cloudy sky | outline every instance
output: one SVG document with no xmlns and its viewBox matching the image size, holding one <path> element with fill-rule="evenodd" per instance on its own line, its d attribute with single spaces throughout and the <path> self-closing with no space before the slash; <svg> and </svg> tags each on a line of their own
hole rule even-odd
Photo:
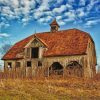
<svg viewBox="0 0 100 100">
<path fill-rule="evenodd" d="M 50 27 L 49 25 L 51 21 L 55 18 L 56 18 L 60 26 L 60 30 L 72 28 L 77 28 L 81 30 L 89 32 L 93 38 L 95 42 L 96 46 L 98 62 L 100 64 L 100 23 L 100 0 L 0 0 L 0 47 L 5 44 L 8 43 L 14 44 L 16 42 L 36 32 L 50 31 Z M 0 54 L 0 58 L 2 55 L 3 54 Z M 0 62 L 1 64 L 1 60 Z"/>
</svg>

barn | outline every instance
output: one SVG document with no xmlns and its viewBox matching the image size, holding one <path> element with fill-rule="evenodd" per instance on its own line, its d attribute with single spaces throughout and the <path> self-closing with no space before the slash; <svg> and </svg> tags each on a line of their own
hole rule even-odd
<svg viewBox="0 0 100 100">
<path fill-rule="evenodd" d="M 95 44 L 92 38 L 89 33 L 82 31 L 78 29 L 71 29 L 63 30 L 59 30 L 60 27 L 55 18 L 51 23 L 50 26 L 50 31 L 48 32 L 36 33 L 20 41 L 13 45 L 3 57 L 2 60 L 4 60 L 4 71 L 19 71 L 25 76 L 41 76 L 48 77 L 54 75 L 58 76 L 71 77 L 69 76 L 83 77 L 92 78 L 96 73 L 96 57 Z"/>
</svg>

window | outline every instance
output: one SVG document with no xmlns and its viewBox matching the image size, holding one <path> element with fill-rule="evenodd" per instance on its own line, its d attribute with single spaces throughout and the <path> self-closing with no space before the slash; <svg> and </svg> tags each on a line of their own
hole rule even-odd
<svg viewBox="0 0 100 100">
<path fill-rule="evenodd" d="M 56 29 L 56 26 L 52 26 L 52 29 Z"/>
<path fill-rule="evenodd" d="M 27 67 L 31 67 L 31 61 L 27 61 Z"/>
<path fill-rule="evenodd" d="M 30 48 L 27 48 L 27 57 L 30 57 Z"/>
<path fill-rule="evenodd" d="M 32 48 L 31 53 L 31 58 L 38 58 L 39 56 L 39 48 L 37 46 L 36 48 Z"/>
<path fill-rule="evenodd" d="M 8 62 L 8 68 L 12 68 L 12 63 L 10 62 Z"/>
<path fill-rule="evenodd" d="M 52 26 L 51 28 L 53 32 L 54 31 L 56 30 L 56 26 Z"/>
<path fill-rule="evenodd" d="M 42 62 L 40 61 L 38 61 L 38 66 L 42 66 Z"/>
<path fill-rule="evenodd" d="M 16 67 L 20 67 L 20 62 L 16 62 Z"/>
</svg>

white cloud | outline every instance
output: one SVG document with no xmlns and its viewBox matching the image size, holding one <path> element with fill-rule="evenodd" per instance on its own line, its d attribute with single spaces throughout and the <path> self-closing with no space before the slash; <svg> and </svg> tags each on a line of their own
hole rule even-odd
<svg viewBox="0 0 100 100">
<path fill-rule="evenodd" d="M 76 0 L 68 0 L 69 5 L 70 4 L 75 3 Z"/>
<path fill-rule="evenodd" d="M 80 19 L 87 17 L 89 14 L 94 15 L 90 13 L 94 13 L 95 12 L 91 12 L 91 9 L 95 6 L 95 7 L 94 11 L 95 9 L 98 13 L 100 7 L 95 5 L 97 2 L 98 4 L 99 0 L 91 0 L 88 2 L 90 3 L 86 5 L 88 6 L 84 6 L 87 0 L 79 0 L 79 3 L 76 3 L 76 0 L 66 0 L 66 1 L 65 5 L 64 3 L 63 5 L 62 2 L 65 2 L 64 0 L 0 0 L 1 8 L 1 12 L 0 10 L 1 16 L 5 19 L 1 19 L 0 27 L 5 27 L 9 26 L 10 21 L 15 19 L 19 22 L 23 23 L 23 25 L 25 25 L 31 20 L 32 20 L 36 19 L 38 23 L 39 22 L 44 22 L 42 23 L 46 22 L 48 23 L 53 17 L 55 18 L 56 16 L 57 20 L 62 20 L 63 22 L 66 18 L 66 22 L 70 21 L 74 19 L 78 19 L 77 22 L 82 22 L 82 20 Z M 73 5 L 77 5 L 76 9 L 75 10 Z M 87 24 L 90 23 L 89 21 Z"/>
<path fill-rule="evenodd" d="M 87 11 L 89 11 L 93 8 L 96 3 L 100 3 L 100 1 L 98 0 L 90 0 L 90 2 L 87 6 L 86 9 L 87 7 Z M 96 6 L 97 9 L 98 6 L 100 5 Z"/>
<path fill-rule="evenodd" d="M 51 20 L 53 18 L 51 16 L 47 16 L 46 20 L 47 22 Z"/>
<path fill-rule="evenodd" d="M 38 21 L 40 23 L 47 23 L 53 18 L 50 16 L 48 16 L 44 18 L 39 18 Z"/>
<path fill-rule="evenodd" d="M 2 29 L 2 27 L 5 28 L 10 26 L 10 24 L 5 22 L 0 22 L 0 29 Z"/>
<path fill-rule="evenodd" d="M 51 16 L 52 18 L 53 14 L 52 11 L 39 11 L 35 10 L 33 16 L 35 19 L 38 19 L 43 16 Z"/>
<path fill-rule="evenodd" d="M 31 19 L 31 17 L 30 16 L 26 16 L 22 19 L 22 23 L 24 26 L 28 24 L 28 23 Z"/>
<path fill-rule="evenodd" d="M 57 0 L 57 3 L 60 4 L 64 1 L 62 0 Z"/>
<path fill-rule="evenodd" d="M 97 20 L 88 20 L 85 25 L 89 27 L 90 27 L 100 22 L 100 19 L 95 19 Z"/>
<path fill-rule="evenodd" d="M 60 20 L 58 21 L 59 25 L 65 25 L 66 23 L 64 21 Z"/>
<path fill-rule="evenodd" d="M 19 0 L 11 0 L 9 1 L 13 4 L 12 5 L 14 8 L 19 6 Z"/>
<path fill-rule="evenodd" d="M 95 8 L 96 12 L 99 12 L 100 14 L 100 6 L 98 6 Z"/>
<path fill-rule="evenodd" d="M 35 19 L 37 19 L 43 16 L 44 15 L 48 16 L 51 15 L 52 15 L 52 13 L 49 8 L 49 1 L 47 0 L 42 0 L 42 2 L 37 9 L 34 10 L 34 14 L 33 15 Z"/>
<path fill-rule="evenodd" d="M 35 0 L 24 0 L 26 1 L 22 0 L 1 0 L 0 3 L 4 5 L 1 6 L 1 12 L 0 10 L 1 14 L 1 15 L 4 19 L 5 18 L 6 21 L 2 20 L 1 19 L 2 23 L 0 23 L 0 27 L 7 27 L 5 26 L 9 25 L 9 21 L 13 20 L 14 19 L 15 19 L 22 21 L 23 25 L 26 24 L 26 20 L 25 22 L 26 19 L 28 23 L 28 20 L 29 22 L 31 9 L 34 9 L 36 4 Z M 21 20 L 21 16 L 23 16 L 23 19 Z"/>
<path fill-rule="evenodd" d="M 80 0 L 79 5 L 81 6 L 85 6 L 86 0 Z"/>
<path fill-rule="evenodd" d="M 0 38 L 5 37 L 9 37 L 10 35 L 6 33 L 0 33 Z"/>
<path fill-rule="evenodd" d="M 65 12 L 64 15 L 66 17 L 71 18 L 75 18 L 76 17 L 75 12 L 74 10 L 70 10 L 69 12 Z"/>
<path fill-rule="evenodd" d="M 81 17 L 85 15 L 85 12 L 84 11 L 80 11 L 79 16 Z"/>
<path fill-rule="evenodd" d="M 9 4 L 9 0 L 0 0 L 0 4 L 6 4 L 4 5 Z"/>
<path fill-rule="evenodd" d="M 24 18 L 23 17 L 22 22 L 25 22 L 29 21 L 29 17 L 25 17 L 27 18 Z"/>
<path fill-rule="evenodd" d="M 40 6 L 38 7 L 37 11 L 44 11 L 49 10 L 49 3 L 48 5 L 49 1 L 47 0 L 42 0 L 42 2 Z"/>
<path fill-rule="evenodd" d="M 72 9 L 72 6 L 71 5 L 67 3 L 66 5 L 67 9 Z"/>
<path fill-rule="evenodd" d="M 82 17 L 86 15 L 86 11 L 85 13 L 84 8 L 80 8 L 78 9 L 77 10 L 77 15 L 80 17 Z"/>
<path fill-rule="evenodd" d="M 43 23 L 45 20 L 45 18 L 40 18 L 38 21 L 38 22 Z"/>
<path fill-rule="evenodd" d="M 45 11 L 44 14 L 48 16 L 53 16 L 53 15 L 52 11 Z"/>
<path fill-rule="evenodd" d="M 71 22 L 75 20 L 74 18 L 68 18 L 63 20 L 66 22 Z"/>
<path fill-rule="evenodd" d="M 34 14 L 34 18 L 36 19 L 40 18 L 43 14 L 42 12 L 36 11 Z"/>
<path fill-rule="evenodd" d="M 2 7 L 1 12 L 2 15 L 10 17 L 9 16 L 9 15 L 13 15 L 14 14 L 11 10 L 10 7 L 6 6 L 7 7 Z"/>
<path fill-rule="evenodd" d="M 57 16 L 56 19 L 58 20 L 62 19 L 62 16 Z"/>
<path fill-rule="evenodd" d="M 3 9 L 1 9 L 1 13 L 6 15 L 7 14 L 11 15 L 12 13 L 15 17 L 15 15 L 24 14 L 29 14 L 30 12 L 31 7 L 33 9 L 34 9 L 36 4 L 35 0 L 24 0 L 26 1 L 22 0 L 3 0 L 1 1 L 5 6 L 0 7 Z"/>
<path fill-rule="evenodd" d="M 61 13 L 67 9 L 66 5 L 62 5 L 58 8 L 54 8 L 53 11 L 53 13 Z"/>
<path fill-rule="evenodd" d="M 21 10 L 24 15 L 28 15 L 30 12 L 31 7 L 33 9 L 34 9 L 36 5 L 35 0 L 24 0 L 26 1 L 22 0 L 20 1 L 22 1 L 22 5 L 25 7 L 21 7 Z"/>
</svg>

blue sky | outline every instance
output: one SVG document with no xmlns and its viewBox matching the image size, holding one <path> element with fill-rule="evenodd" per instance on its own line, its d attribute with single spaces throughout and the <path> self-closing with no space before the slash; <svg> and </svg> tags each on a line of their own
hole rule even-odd
<svg viewBox="0 0 100 100">
<path fill-rule="evenodd" d="M 60 26 L 60 30 L 72 28 L 77 28 L 84 31 L 89 32 L 93 38 L 94 42 L 95 40 L 96 50 L 97 54 L 98 64 L 100 64 L 100 0 L 0 0 L 0 49 L 3 44 L 9 43 L 13 44 L 16 42 L 36 32 L 50 31 L 50 27 L 49 25 L 51 21 L 55 18 L 56 18 Z M 2 56 L 2 54 L 0 54 L 0 59 Z M 2 63 L 1 60 L 0 63 Z"/>
</svg>

